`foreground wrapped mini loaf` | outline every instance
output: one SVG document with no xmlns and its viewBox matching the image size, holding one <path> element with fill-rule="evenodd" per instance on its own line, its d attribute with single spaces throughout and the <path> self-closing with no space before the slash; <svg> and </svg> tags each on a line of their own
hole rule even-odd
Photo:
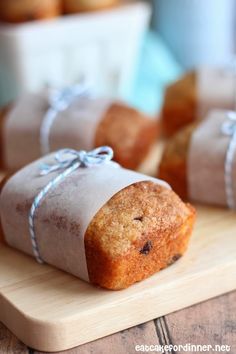
<svg viewBox="0 0 236 354">
<path fill-rule="evenodd" d="M 171 136 L 180 129 L 189 124 L 204 119 L 211 109 L 224 109 L 233 110 L 236 106 L 236 98 L 235 94 L 236 90 L 236 77 L 235 66 L 232 65 L 224 68 L 200 68 L 197 70 L 186 74 L 179 80 L 167 87 L 162 112 L 162 122 L 163 130 L 166 136 Z"/>
<path fill-rule="evenodd" d="M 109 145 L 114 149 L 115 160 L 124 167 L 134 169 L 144 160 L 157 135 L 157 127 L 156 123 L 133 108 L 112 99 L 90 97 L 80 85 L 51 94 L 47 90 L 37 94 L 27 94 L 21 98 L 7 109 L 2 111 L 0 129 L 1 127 L 0 153 L 2 162 L 0 167 L 14 171 L 50 152 L 66 147 L 78 150 L 82 149 L 89 150 L 102 145 Z"/>
<path fill-rule="evenodd" d="M 111 151 L 106 147 L 89 153 L 72 151 L 61 151 L 56 156 L 52 154 L 29 165 L 10 178 L 3 188 L 0 198 L 1 221 L 5 240 L 9 245 L 35 257 L 40 261 L 48 263 L 99 286 L 115 290 L 122 289 L 153 274 L 171 264 L 183 255 L 187 247 L 195 217 L 194 209 L 189 204 L 184 204 L 165 182 L 122 168 L 110 161 Z"/>
<path fill-rule="evenodd" d="M 227 206 L 234 209 L 236 205 L 236 188 L 235 184 L 236 176 L 236 116 L 235 112 L 220 110 L 214 110 L 209 113 L 205 120 L 197 124 L 192 124 L 183 129 L 170 139 L 164 151 L 161 163 L 159 169 L 159 177 L 165 179 L 182 198 L 193 200 L 198 202 L 223 206 Z"/>
</svg>

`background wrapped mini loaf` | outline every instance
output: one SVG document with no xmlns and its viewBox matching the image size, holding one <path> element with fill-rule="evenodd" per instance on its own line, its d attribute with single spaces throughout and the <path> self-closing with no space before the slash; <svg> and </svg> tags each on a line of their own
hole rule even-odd
<svg viewBox="0 0 236 354">
<path fill-rule="evenodd" d="M 235 197 L 234 184 L 236 168 L 235 167 L 235 152 L 234 145 L 236 129 L 236 116 L 234 112 L 223 110 L 212 110 L 206 117 L 204 121 L 193 123 L 179 131 L 169 140 L 165 148 L 158 171 L 159 177 L 165 179 L 182 198 L 187 199 L 192 199 L 196 201 L 206 203 L 232 207 L 235 203 Z M 228 200 L 234 200 L 232 203 Z"/>
<path fill-rule="evenodd" d="M 163 131 L 166 136 L 171 136 L 180 129 L 189 124 L 204 119 L 208 112 L 213 109 L 223 109 L 234 110 L 236 107 L 236 80 L 235 69 L 232 64 L 228 66 L 217 68 L 201 68 L 187 73 L 177 81 L 167 87 L 162 110 L 162 123 Z"/>
<path fill-rule="evenodd" d="M 125 167 L 133 169 L 137 168 L 147 155 L 158 134 L 158 125 L 156 121 L 124 103 L 112 99 L 102 98 L 76 97 L 64 112 L 59 111 L 51 127 L 46 134 L 49 147 L 49 151 L 54 151 L 64 147 L 89 150 L 97 146 L 108 145 L 113 148 L 115 155 L 115 160 Z M 1 167 L 10 170 L 16 170 L 45 154 L 42 144 L 42 125 L 46 115 L 50 108 L 48 101 L 47 94 L 42 93 L 38 94 L 27 94 L 1 112 L 1 145 L 0 149 L 1 155 Z"/>
</svg>

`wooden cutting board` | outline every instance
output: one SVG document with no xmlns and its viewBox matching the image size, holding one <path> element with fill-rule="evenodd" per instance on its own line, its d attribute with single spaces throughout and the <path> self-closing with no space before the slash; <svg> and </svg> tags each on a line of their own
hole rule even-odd
<svg viewBox="0 0 236 354">
<path fill-rule="evenodd" d="M 236 289 L 236 213 L 227 210 L 205 207 L 197 207 L 198 219 L 187 254 L 175 264 L 146 280 L 133 286 L 126 290 L 114 292 L 96 288 L 76 278 L 49 266 L 37 264 L 33 259 L 18 252 L 0 243 L 0 320 L 19 338 L 27 345 L 41 351 L 62 351 L 150 320 L 232 290 Z"/>
</svg>

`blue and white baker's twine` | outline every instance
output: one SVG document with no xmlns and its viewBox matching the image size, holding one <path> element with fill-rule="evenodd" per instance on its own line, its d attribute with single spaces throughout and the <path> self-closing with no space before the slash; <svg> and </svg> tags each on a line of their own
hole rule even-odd
<svg viewBox="0 0 236 354">
<path fill-rule="evenodd" d="M 40 175 L 42 176 L 47 175 L 53 172 L 60 171 L 60 173 L 47 184 L 40 192 L 35 198 L 31 207 L 29 215 L 29 228 L 33 252 L 36 259 L 39 263 L 44 263 L 40 255 L 39 249 L 36 236 L 34 220 L 35 220 L 35 214 L 41 202 L 47 194 L 76 170 L 80 167 L 87 168 L 100 165 L 111 161 L 113 157 L 113 151 L 110 147 L 104 146 L 93 150 L 89 152 L 83 151 L 78 151 L 70 149 L 66 149 L 60 150 L 55 154 L 55 164 L 49 165 L 45 165 L 41 166 L 41 170 Z"/>
<path fill-rule="evenodd" d="M 49 108 L 43 119 L 40 130 L 40 141 L 41 151 L 42 155 L 47 155 L 50 151 L 50 145 L 49 141 L 50 131 L 55 119 L 57 118 L 59 112 L 66 110 L 73 102 L 76 98 L 81 97 L 91 97 L 91 90 L 87 84 L 79 84 L 73 86 L 61 89 L 62 90 L 52 91 L 49 96 Z"/>
<path fill-rule="evenodd" d="M 231 209 L 236 209 L 233 180 L 233 173 L 234 159 L 236 148 L 236 112 L 230 111 L 228 113 L 227 111 L 227 116 L 228 120 L 223 123 L 221 129 L 223 134 L 224 134 L 231 137 L 229 145 L 227 150 L 225 162 L 225 181 L 226 195 L 228 207 Z"/>
</svg>

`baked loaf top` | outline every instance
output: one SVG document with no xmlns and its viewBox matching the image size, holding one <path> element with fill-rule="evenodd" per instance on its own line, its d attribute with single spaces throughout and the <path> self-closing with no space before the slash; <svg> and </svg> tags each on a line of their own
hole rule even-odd
<svg viewBox="0 0 236 354">
<path fill-rule="evenodd" d="M 0 1 L 0 20 L 8 22 L 16 23 L 37 20 L 47 19 L 59 16 L 61 13 L 61 0 L 9 0 L 5 1 Z"/>
<path fill-rule="evenodd" d="M 111 7 L 118 4 L 121 0 L 63 0 L 64 10 L 64 12 L 68 14 L 70 13 L 74 13 L 88 11 L 93 11 Z"/>
</svg>

